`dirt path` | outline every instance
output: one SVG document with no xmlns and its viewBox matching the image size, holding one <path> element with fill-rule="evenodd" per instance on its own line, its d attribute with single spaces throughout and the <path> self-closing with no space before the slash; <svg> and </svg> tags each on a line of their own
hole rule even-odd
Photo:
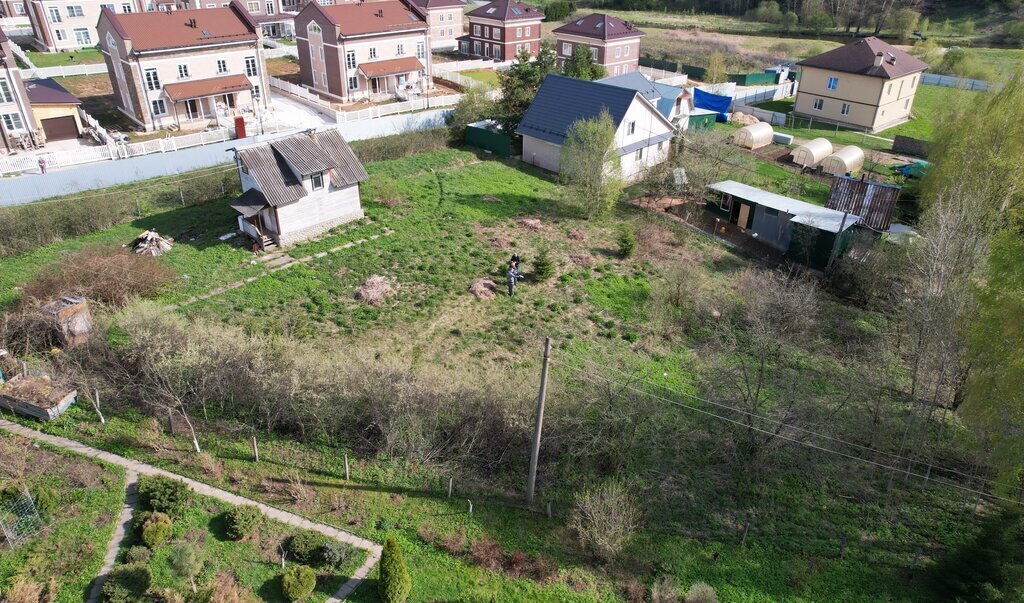
<svg viewBox="0 0 1024 603">
<path fill-rule="evenodd" d="M 235 505 L 254 505 L 266 516 L 291 526 L 315 531 L 355 547 L 367 550 L 369 554 L 364 564 L 344 583 L 326 603 L 338 603 L 350 595 L 367 577 L 380 558 L 381 546 L 373 542 L 325 524 L 311 521 L 293 513 L 261 503 L 165 470 L 88 446 L 80 442 L 57 436 L 50 435 L 0 418 L 0 429 L 24 437 L 44 442 L 50 445 L 126 468 L 128 475 L 160 475 L 183 482 L 195 492 Z M 125 511 L 122 509 L 120 532 L 125 529 Z M 107 558 L 111 558 L 111 548 L 108 544 Z M 100 588 L 94 583 L 93 592 Z M 103 569 L 108 569 L 106 558 Z M 116 541 L 117 531 L 111 540 Z M 130 522 L 130 508 L 127 517 Z M 116 558 L 116 548 L 112 556 Z M 97 580 L 100 587 L 103 581 Z"/>
<path fill-rule="evenodd" d="M 100 600 L 101 590 L 110 572 L 114 568 L 118 553 L 127 539 L 130 529 L 133 515 L 137 502 L 137 494 L 136 487 L 139 473 L 129 468 L 126 472 L 126 494 L 123 508 L 120 514 L 116 528 L 108 543 L 103 565 L 92 585 L 86 603 L 96 603 Z"/>
</svg>

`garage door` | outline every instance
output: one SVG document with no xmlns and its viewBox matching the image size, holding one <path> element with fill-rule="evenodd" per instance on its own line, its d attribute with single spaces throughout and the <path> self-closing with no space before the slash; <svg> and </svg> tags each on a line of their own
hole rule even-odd
<svg viewBox="0 0 1024 603">
<path fill-rule="evenodd" d="M 74 116 L 67 116 L 40 120 L 47 140 L 52 141 L 64 140 L 77 138 L 78 134 L 77 125 Z"/>
</svg>

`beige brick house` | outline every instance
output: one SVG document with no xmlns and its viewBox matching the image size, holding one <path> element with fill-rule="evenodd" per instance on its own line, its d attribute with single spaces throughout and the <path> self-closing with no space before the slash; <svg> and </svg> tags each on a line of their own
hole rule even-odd
<svg viewBox="0 0 1024 603">
<path fill-rule="evenodd" d="M 430 27 L 430 36 L 431 50 L 453 50 L 457 48 L 457 40 L 464 32 L 463 9 L 466 3 L 462 0 L 411 0 L 410 6 L 424 17 Z"/>
<path fill-rule="evenodd" d="M 423 17 L 399 0 L 382 0 L 373 2 L 351 3 L 323 6 L 315 2 L 308 3 L 295 17 L 296 38 L 302 85 L 328 96 L 347 101 L 364 98 L 381 99 L 393 97 L 408 98 L 424 93 L 432 87 L 429 26 Z"/>
<path fill-rule="evenodd" d="M 921 74 L 929 65 L 875 37 L 868 37 L 801 61 L 800 82 L 794 108 L 795 115 L 816 120 L 875 132 L 903 123 L 911 118 L 915 95 L 920 85 Z"/>
<path fill-rule="evenodd" d="M 119 14 L 104 7 L 97 28 L 117 104 L 120 111 L 148 130 L 208 123 L 212 120 L 232 120 L 235 116 L 258 113 L 266 109 L 268 101 L 268 83 L 262 55 L 262 34 L 259 26 L 237 0 L 233 0 L 227 7 Z"/>
<path fill-rule="evenodd" d="M 26 0 L 29 17 L 32 29 L 33 43 L 39 50 L 52 52 L 77 49 L 96 46 L 99 42 L 96 27 L 102 9 L 106 8 L 120 14 L 125 14 L 142 12 L 147 8 L 142 0 L 116 0 L 112 2 L 100 2 L 96 0 Z"/>
<path fill-rule="evenodd" d="M 0 29 L 0 150 L 7 152 L 18 150 L 23 145 L 40 144 L 42 136 L 34 127 L 35 119 L 20 70 L 17 65 L 7 36 Z"/>
<path fill-rule="evenodd" d="M 576 46 L 583 46 L 589 50 L 595 63 L 603 66 L 610 77 L 637 71 L 640 54 L 640 38 L 646 34 L 628 22 L 613 16 L 602 14 L 590 14 L 567 23 L 553 30 L 556 43 L 556 51 L 560 67 L 572 54 Z"/>
</svg>

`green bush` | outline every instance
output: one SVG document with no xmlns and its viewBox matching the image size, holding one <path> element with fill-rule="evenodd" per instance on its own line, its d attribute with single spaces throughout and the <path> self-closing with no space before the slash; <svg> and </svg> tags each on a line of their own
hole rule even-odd
<svg viewBox="0 0 1024 603">
<path fill-rule="evenodd" d="M 168 515 L 158 512 L 153 512 L 141 525 L 140 537 L 143 543 L 152 550 L 168 541 L 171 535 L 173 526 L 172 521 Z"/>
<path fill-rule="evenodd" d="M 30 493 L 37 510 L 39 514 L 45 517 L 54 511 L 58 506 L 60 501 L 60 497 L 54 489 L 43 484 L 39 484 L 30 489 Z"/>
<path fill-rule="evenodd" d="M 240 540 L 255 534 L 263 522 L 263 515 L 255 506 L 247 505 L 235 507 L 225 513 L 226 532 L 228 537 L 233 540 Z"/>
<path fill-rule="evenodd" d="M 637 242 L 635 233 L 632 227 L 625 224 L 620 230 L 617 241 L 620 255 L 625 258 L 631 257 L 636 254 Z"/>
<path fill-rule="evenodd" d="M 129 564 L 116 567 L 110 572 L 102 588 L 102 600 L 109 603 L 130 603 L 139 601 L 150 587 L 152 582 L 152 573 L 148 566 L 141 564 Z"/>
<path fill-rule="evenodd" d="M 322 566 L 329 567 L 338 567 L 350 558 L 355 550 L 350 545 L 334 540 L 330 540 L 321 547 L 319 554 L 319 561 Z"/>
<path fill-rule="evenodd" d="M 137 485 L 140 505 L 147 510 L 163 513 L 173 517 L 180 516 L 191 502 L 191 492 L 184 483 L 162 476 L 141 476 Z"/>
<path fill-rule="evenodd" d="M 533 269 L 532 276 L 538 281 L 544 281 L 549 279 L 555 274 L 555 267 L 547 248 L 543 248 L 538 251 L 538 255 L 536 259 L 533 263 Z"/>
<path fill-rule="evenodd" d="M 379 565 L 379 573 L 378 592 L 379 596 L 384 603 L 402 603 L 408 599 L 412 585 L 399 545 L 393 534 L 389 534 L 384 545 Z"/>
<path fill-rule="evenodd" d="M 546 22 L 553 22 L 562 21 L 576 11 L 576 6 L 574 2 L 563 0 L 555 0 L 542 6 Z"/>
<path fill-rule="evenodd" d="M 300 563 L 310 565 L 319 565 L 321 554 L 321 550 L 330 540 L 324 535 L 318 532 L 310 531 L 305 531 L 297 534 L 290 539 L 288 549 L 293 559 Z"/>
<path fill-rule="evenodd" d="M 316 573 L 309 567 L 302 565 L 294 565 L 282 575 L 282 591 L 285 597 L 290 601 L 299 601 L 309 596 L 313 591 L 316 585 Z"/>
<path fill-rule="evenodd" d="M 125 554 L 125 563 L 132 564 L 148 564 L 152 555 L 151 550 L 145 546 L 140 546 L 136 545 L 129 548 Z"/>
</svg>

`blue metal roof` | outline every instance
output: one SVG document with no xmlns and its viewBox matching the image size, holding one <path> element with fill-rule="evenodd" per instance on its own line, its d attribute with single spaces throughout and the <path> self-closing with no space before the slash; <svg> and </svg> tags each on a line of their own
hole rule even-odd
<svg viewBox="0 0 1024 603">
<path fill-rule="evenodd" d="M 570 126 L 578 120 L 596 118 L 606 109 L 617 129 L 637 94 L 634 90 L 591 81 L 577 79 L 550 73 L 545 78 L 519 126 L 517 133 L 560 145 L 564 142 Z"/>
<path fill-rule="evenodd" d="M 620 75 L 604 78 L 597 82 L 634 90 L 638 92 L 648 100 L 655 104 L 659 112 L 666 118 L 671 118 L 675 106 L 675 102 L 683 93 L 683 88 L 653 82 L 640 72 L 636 71 Z"/>
</svg>

